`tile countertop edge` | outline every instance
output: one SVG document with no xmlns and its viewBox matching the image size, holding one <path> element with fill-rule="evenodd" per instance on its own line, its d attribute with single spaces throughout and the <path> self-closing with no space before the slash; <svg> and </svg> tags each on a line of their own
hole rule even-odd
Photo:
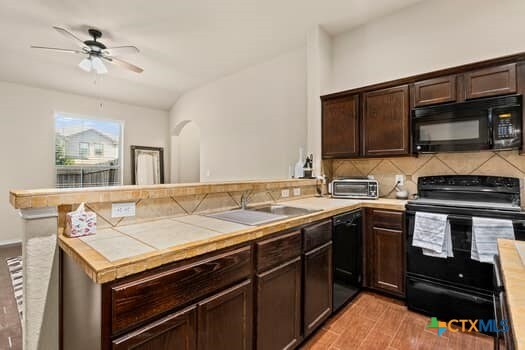
<svg viewBox="0 0 525 350">
<path fill-rule="evenodd" d="M 363 208 L 374 208 L 404 211 L 406 201 L 386 199 L 382 199 L 375 201 L 353 201 L 347 205 L 342 205 L 306 215 L 291 218 L 263 225 L 218 235 L 206 240 L 197 241 L 175 246 L 154 252 L 110 262 L 89 246 L 77 238 L 67 238 L 59 231 L 59 245 L 64 252 L 73 258 L 75 262 L 79 263 L 90 278 L 97 284 L 107 283 L 117 279 L 167 264 L 255 240 L 277 232 L 324 219 L 353 210 Z M 291 205 L 293 201 L 282 203 Z"/>
<path fill-rule="evenodd" d="M 268 190 L 289 187 L 312 186 L 316 185 L 318 180 L 314 179 L 275 179 L 270 180 L 229 181 L 221 182 L 197 183 L 171 184 L 140 186 L 131 186 L 98 187 L 74 189 L 48 189 L 26 190 L 10 190 L 9 197 L 10 204 L 16 209 L 23 209 L 76 204 L 83 202 L 104 202 L 131 201 L 141 199 L 181 196 L 210 193 L 230 192 L 254 190 Z"/>
<path fill-rule="evenodd" d="M 503 239 L 498 239 L 498 248 L 503 278 L 504 285 L 509 313 L 511 327 L 515 342 L 516 349 L 521 350 L 525 350 L 525 294 L 523 290 L 525 287 L 525 267 L 522 262 L 517 249 L 515 241 Z"/>
</svg>

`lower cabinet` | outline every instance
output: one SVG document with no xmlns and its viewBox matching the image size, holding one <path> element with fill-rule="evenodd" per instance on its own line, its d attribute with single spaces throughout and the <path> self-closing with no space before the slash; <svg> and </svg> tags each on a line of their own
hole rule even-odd
<svg viewBox="0 0 525 350">
<path fill-rule="evenodd" d="M 332 309 L 332 243 L 331 241 L 304 254 L 304 325 L 303 323 L 305 337 L 315 330 L 330 316 Z"/>
<path fill-rule="evenodd" d="M 112 346 L 112 350 L 126 350 L 130 349 L 137 350 L 178 349 L 183 350 L 192 350 L 196 349 L 196 305 L 163 318 L 113 341 Z"/>
<path fill-rule="evenodd" d="M 368 209 L 366 213 L 366 230 L 365 234 L 366 258 L 366 264 L 367 286 L 373 289 L 402 297 L 405 297 L 405 260 L 404 237 L 404 216 L 403 212 L 374 209 Z"/>
<path fill-rule="evenodd" d="M 197 332 L 198 336 L 197 347 L 200 350 L 247 350 L 252 348 L 252 311 L 253 305 L 252 300 L 252 282 L 249 280 L 217 294 L 203 301 L 198 304 L 198 328 Z"/>
<path fill-rule="evenodd" d="M 263 273 L 258 274 L 256 278 L 257 292 L 257 315 L 256 319 L 257 329 L 257 350 L 292 349 L 301 341 L 301 275 L 302 265 L 301 256 L 290 261 Z"/>
</svg>

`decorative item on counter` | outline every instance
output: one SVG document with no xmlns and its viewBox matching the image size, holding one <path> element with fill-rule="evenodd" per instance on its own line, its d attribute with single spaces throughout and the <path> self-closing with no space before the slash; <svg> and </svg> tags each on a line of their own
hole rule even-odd
<svg viewBox="0 0 525 350">
<path fill-rule="evenodd" d="M 79 237 L 89 235 L 94 235 L 96 232 L 96 215 L 94 212 L 90 212 L 86 211 L 84 203 L 81 203 L 75 211 L 67 213 L 66 218 L 66 224 L 65 235 L 69 237 Z"/>
<path fill-rule="evenodd" d="M 326 181 L 326 177 L 325 175 L 321 175 L 316 177 L 318 181 L 317 180 L 316 191 L 316 197 L 322 197 L 323 195 L 323 191 L 325 188 L 327 182 Z"/>
<path fill-rule="evenodd" d="M 295 178 L 301 178 L 304 176 L 303 165 L 303 147 L 299 148 L 299 157 L 298 161 L 295 165 L 295 173 L 294 171 Z"/>
<path fill-rule="evenodd" d="M 303 167 L 304 178 L 314 178 L 312 177 L 313 161 L 313 154 L 310 154 L 310 156 L 307 156 Z"/>
<path fill-rule="evenodd" d="M 396 184 L 395 188 L 396 190 L 396 199 L 399 199 L 404 200 L 408 199 L 409 194 L 407 190 L 403 190 Z"/>
</svg>

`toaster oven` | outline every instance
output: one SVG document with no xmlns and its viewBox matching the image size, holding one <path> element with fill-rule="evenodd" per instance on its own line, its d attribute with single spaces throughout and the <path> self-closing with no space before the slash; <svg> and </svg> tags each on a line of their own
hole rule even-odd
<svg viewBox="0 0 525 350">
<path fill-rule="evenodd" d="M 336 179 L 331 182 L 329 186 L 329 191 L 334 198 L 366 199 L 377 199 L 379 196 L 379 191 L 378 184 L 377 180 L 365 178 L 342 178 L 340 179 Z"/>
</svg>

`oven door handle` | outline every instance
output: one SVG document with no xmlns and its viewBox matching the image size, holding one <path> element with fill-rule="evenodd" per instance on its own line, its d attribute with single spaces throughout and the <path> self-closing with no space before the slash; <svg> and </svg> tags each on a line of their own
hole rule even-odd
<svg viewBox="0 0 525 350">
<path fill-rule="evenodd" d="M 488 111 L 488 138 L 489 146 L 493 146 L 494 143 L 493 132 L 494 127 L 493 122 L 493 113 L 492 108 L 489 108 Z"/>
<path fill-rule="evenodd" d="M 448 219 L 457 220 L 468 221 L 472 221 L 472 217 L 474 216 L 456 215 L 448 215 Z M 514 220 L 510 219 L 513 223 L 514 225 L 519 224 L 525 224 L 525 220 Z M 416 211 L 406 211 L 406 213 L 410 215 L 411 214 L 415 216 Z"/>
</svg>

